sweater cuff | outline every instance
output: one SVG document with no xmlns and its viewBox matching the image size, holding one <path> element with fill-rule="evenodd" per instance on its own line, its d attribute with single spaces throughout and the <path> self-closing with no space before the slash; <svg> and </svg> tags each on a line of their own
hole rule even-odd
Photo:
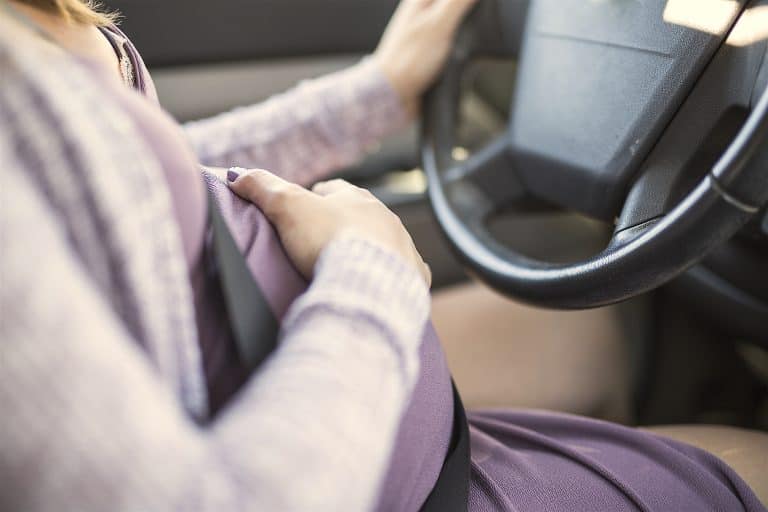
<svg viewBox="0 0 768 512">
<path fill-rule="evenodd" d="M 304 314 L 319 310 L 330 311 L 352 321 L 362 321 L 376 326 L 398 354 L 406 374 L 413 379 L 418 367 L 418 352 L 430 310 L 430 297 L 428 288 L 417 270 L 395 254 L 370 241 L 350 235 L 342 235 L 330 243 L 322 252 L 315 268 L 315 277 L 308 292 L 295 303 L 285 320 L 284 327 L 298 321 Z"/>
</svg>

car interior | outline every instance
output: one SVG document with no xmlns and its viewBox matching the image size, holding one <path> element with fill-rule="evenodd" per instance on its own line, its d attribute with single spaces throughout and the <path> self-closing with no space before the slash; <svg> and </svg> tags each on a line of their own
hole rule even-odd
<svg viewBox="0 0 768 512">
<path fill-rule="evenodd" d="M 338 175 L 370 190 L 401 217 L 433 273 L 434 319 L 467 407 L 542 407 L 595 416 L 632 425 L 707 424 L 735 426 L 768 433 L 768 59 L 768 0 L 482 0 L 462 27 L 445 71 L 423 102 L 421 116 L 411 126 L 371 149 L 361 162 Z M 180 121 L 193 120 L 264 100 L 300 82 L 350 66 L 373 50 L 398 0 L 108 0 L 104 4 L 123 13 L 121 27 L 141 51 L 154 77 L 162 105 Z"/>
</svg>

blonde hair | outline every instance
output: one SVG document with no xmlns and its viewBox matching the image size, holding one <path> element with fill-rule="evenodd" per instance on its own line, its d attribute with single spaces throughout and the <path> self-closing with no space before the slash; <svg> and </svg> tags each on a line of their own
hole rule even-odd
<svg viewBox="0 0 768 512">
<path fill-rule="evenodd" d="M 34 7 L 59 16 L 69 22 L 87 25 L 103 26 L 114 24 L 118 21 L 118 16 L 116 12 L 105 11 L 100 3 L 95 0 L 15 0 L 19 3 Z"/>
</svg>

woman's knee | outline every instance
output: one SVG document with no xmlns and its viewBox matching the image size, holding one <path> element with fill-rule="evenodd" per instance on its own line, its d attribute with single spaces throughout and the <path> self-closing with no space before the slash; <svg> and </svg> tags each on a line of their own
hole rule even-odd
<svg viewBox="0 0 768 512">
<path fill-rule="evenodd" d="M 666 426 L 648 428 L 649 431 L 704 450 L 716 456 L 733 469 L 751 488 L 764 505 L 768 505 L 768 441 L 768 434 L 760 432 L 731 427 L 713 426 Z"/>
<path fill-rule="evenodd" d="M 433 305 L 433 319 L 440 334 L 456 381 L 469 407 L 525 407 L 550 409 L 627 422 L 629 405 L 629 364 L 615 311 L 608 309 L 579 312 L 554 312 L 524 306 L 504 298 L 477 284 L 458 286 L 435 294 Z"/>
</svg>

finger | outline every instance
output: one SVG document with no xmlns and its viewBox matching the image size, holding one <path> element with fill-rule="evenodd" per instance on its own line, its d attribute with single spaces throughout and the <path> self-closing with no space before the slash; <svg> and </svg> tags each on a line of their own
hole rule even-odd
<svg viewBox="0 0 768 512">
<path fill-rule="evenodd" d="M 432 273 L 431 268 L 428 264 L 423 262 L 422 265 L 422 275 L 423 275 L 428 288 L 431 288 L 432 282 Z"/>
<path fill-rule="evenodd" d="M 315 194 L 326 197 L 341 194 L 373 197 L 369 190 L 352 184 L 342 179 L 335 179 L 325 182 L 321 182 L 315 185 L 312 190 Z"/>
<path fill-rule="evenodd" d="M 467 14 L 472 7 L 476 4 L 478 0 L 435 0 L 434 8 L 436 17 L 437 16 L 445 28 L 451 31 L 455 30 Z"/>
<path fill-rule="evenodd" d="M 438 0 L 401 0 L 398 6 L 398 12 L 408 11 L 412 11 L 416 12 L 425 8 L 436 2 Z"/>
<path fill-rule="evenodd" d="M 261 170 L 253 170 L 239 176 L 230 184 L 230 188 L 239 196 L 257 205 L 269 219 L 275 222 L 280 215 L 286 210 L 286 204 L 291 198 L 300 196 L 309 192 L 295 184 L 289 182 L 267 171 Z"/>
<path fill-rule="evenodd" d="M 432 283 L 432 274 L 431 267 L 423 259 L 413 243 L 411 243 L 411 250 L 413 257 L 414 261 L 418 262 L 418 271 L 422 276 L 429 289 Z"/>
<path fill-rule="evenodd" d="M 312 192 L 322 196 L 326 196 L 335 193 L 351 189 L 354 186 L 342 179 L 335 179 L 327 181 L 319 182 L 312 187 Z"/>
</svg>

